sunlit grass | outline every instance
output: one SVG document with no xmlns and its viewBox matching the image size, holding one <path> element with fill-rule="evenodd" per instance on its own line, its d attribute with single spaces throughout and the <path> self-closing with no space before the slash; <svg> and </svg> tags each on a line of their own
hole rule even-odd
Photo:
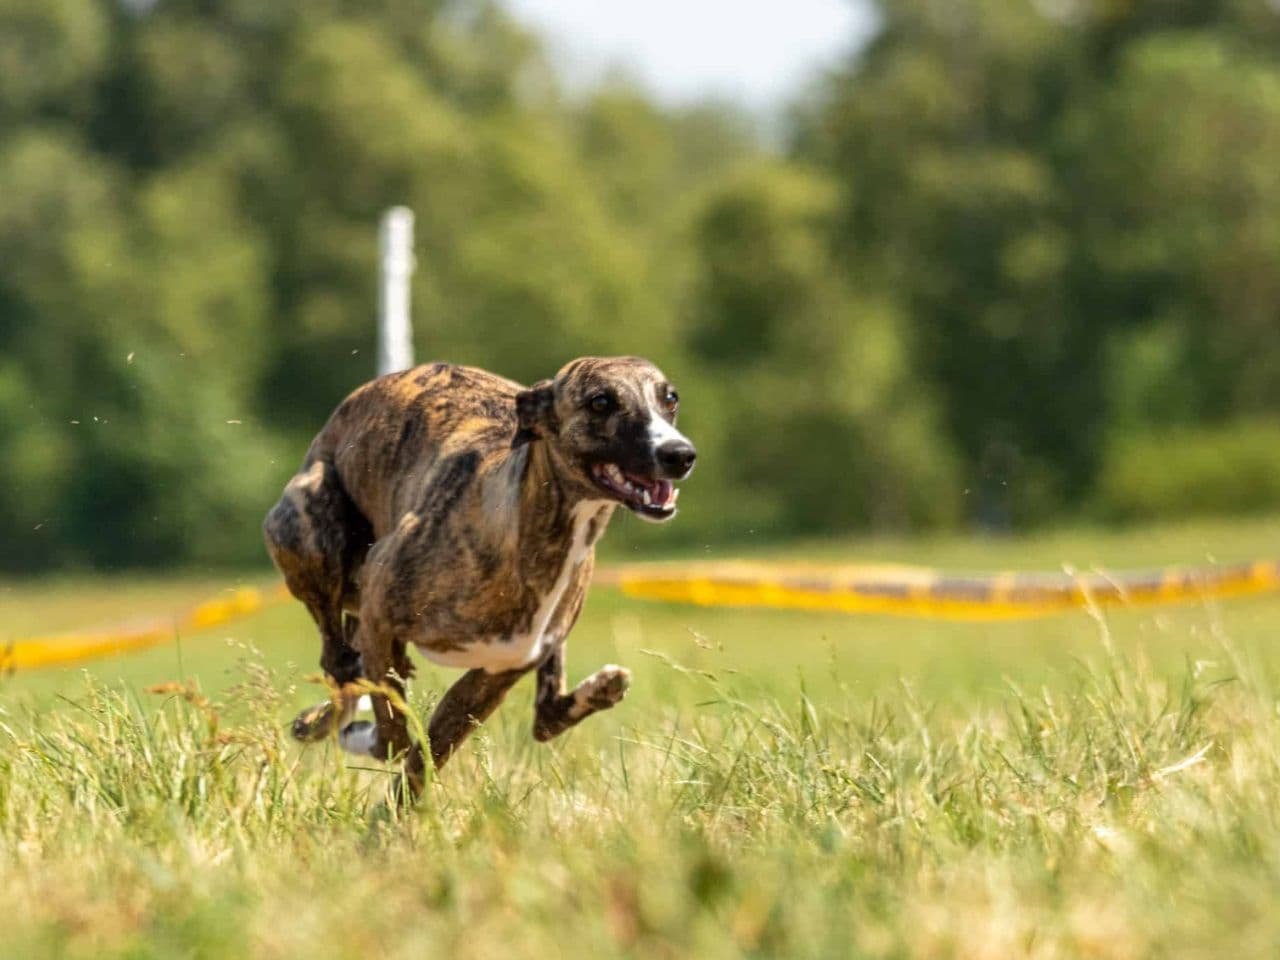
<svg viewBox="0 0 1280 960">
<path fill-rule="evenodd" d="M 547 747 L 531 741 L 531 692 L 525 683 L 430 786 L 416 811 L 395 817 L 384 806 L 388 772 L 323 745 L 301 750 L 284 733 L 291 710 L 323 693 L 305 682 L 319 650 L 309 618 L 294 605 L 136 656 L 6 680 L 0 694 L 0 878 L 5 890 L 3 956 L 409 957 L 414 956 L 1271 957 L 1280 934 L 1279 718 L 1275 689 L 1280 602 L 1273 598 L 986 626 L 649 605 L 597 590 L 571 643 L 575 678 L 611 659 L 636 670 L 629 699 Z M 415 708 L 424 716 L 452 673 L 424 668 L 413 686 Z M 969 549 L 974 567 L 991 567 L 980 544 Z"/>
<path fill-rule="evenodd" d="M 420 809 L 398 817 L 384 809 L 386 775 L 320 746 L 303 753 L 285 740 L 279 718 L 289 684 L 250 659 L 243 684 L 212 705 L 173 689 L 147 700 L 91 684 L 70 704 L 50 712 L 5 716 L 0 825 L 7 943 L 13 955 L 132 956 L 190 949 L 214 956 L 563 955 L 567 943 L 590 955 L 791 956 L 1207 956 L 1262 956 L 1278 925 L 1270 906 L 1280 890 L 1280 852 L 1273 799 L 1280 780 L 1275 702 L 1257 679 L 1232 669 L 1163 677 L 1121 655 L 1081 667 L 1055 689 L 1007 690 L 999 702 L 936 710 L 904 687 L 895 697 L 867 702 L 841 691 L 819 704 L 797 688 L 789 698 L 741 699 L 731 683 L 663 665 L 699 693 L 695 706 L 656 705 L 619 723 L 600 720 L 550 749 L 531 743 L 524 711 L 508 711 L 429 787 Z"/>
<path fill-rule="evenodd" d="M 0 644 L 31 636 L 41 636 L 79 629 L 92 628 L 143 618 L 164 617 L 178 614 L 200 602 L 223 595 L 238 586 L 254 585 L 275 580 L 270 572 L 263 570 L 241 575 L 188 573 L 183 575 L 131 577 L 120 575 L 96 577 L 84 575 L 33 580 L 0 580 Z"/>
</svg>

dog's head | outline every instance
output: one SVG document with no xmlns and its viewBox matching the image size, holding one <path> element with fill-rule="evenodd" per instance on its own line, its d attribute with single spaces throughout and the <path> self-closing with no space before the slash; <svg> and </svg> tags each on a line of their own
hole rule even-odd
<svg viewBox="0 0 1280 960">
<path fill-rule="evenodd" d="M 661 522 L 675 516 L 678 492 L 673 485 L 691 473 L 696 456 L 694 445 L 675 427 L 679 398 L 669 381 L 654 365 L 638 357 L 582 358 L 565 365 L 553 379 L 539 382 L 516 396 L 518 428 L 514 443 L 542 442 L 557 466 L 589 494 L 617 500 L 643 519 Z"/>
</svg>

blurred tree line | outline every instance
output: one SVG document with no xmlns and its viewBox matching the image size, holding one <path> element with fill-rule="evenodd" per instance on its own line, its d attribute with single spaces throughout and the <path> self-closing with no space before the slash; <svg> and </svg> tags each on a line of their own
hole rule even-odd
<svg viewBox="0 0 1280 960">
<path fill-rule="evenodd" d="M 1082 511 L 1115 518 L 1275 507 L 1280 492 L 1280 7 L 1266 0 L 882 0 L 878 36 L 796 104 L 784 149 L 762 147 L 749 121 L 720 105 L 665 110 L 621 84 L 572 98 L 560 91 L 538 44 L 495 5 L 472 0 L 0 0 L 0 543 L 0 568 L 244 561 L 261 557 L 256 524 L 336 400 L 372 373 L 377 217 L 389 204 L 409 204 L 419 219 L 414 301 L 420 358 L 476 363 L 528 382 L 578 354 L 625 351 L 655 358 L 682 387 L 686 425 L 705 455 L 672 535 L 700 543 L 744 537 L 959 524 L 1024 525 Z"/>
</svg>

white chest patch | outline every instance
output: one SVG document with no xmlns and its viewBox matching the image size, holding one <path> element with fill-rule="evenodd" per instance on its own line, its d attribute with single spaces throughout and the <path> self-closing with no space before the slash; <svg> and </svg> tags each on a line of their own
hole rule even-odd
<svg viewBox="0 0 1280 960">
<path fill-rule="evenodd" d="M 474 641 L 459 649 L 439 651 L 420 646 L 419 650 L 426 659 L 437 665 L 468 669 L 483 669 L 492 674 L 525 667 L 539 660 L 551 646 L 562 638 L 547 634 L 551 621 L 577 571 L 594 545 L 588 538 L 593 532 L 598 536 L 599 526 L 592 523 L 607 501 L 585 501 L 575 506 L 572 513 L 573 531 L 570 547 L 555 581 L 547 593 L 543 595 L 531 619 L 529 631 L 507 637 L 492 637 Z"/>
</svg>

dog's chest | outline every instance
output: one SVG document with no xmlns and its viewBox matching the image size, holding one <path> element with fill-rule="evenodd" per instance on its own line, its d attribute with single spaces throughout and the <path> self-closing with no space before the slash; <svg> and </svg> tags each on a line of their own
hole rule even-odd
<svg viewBox="0 0 1280 960">
<path fill-rule="evenodd" d="M 494 673 L 527 667 L 541 659 L 554 645 L 562 640 L 565 626 L 561 607 L 573 600 L 587 561 L 603 526 L 599 521 L 600 504 L 585 501 L 574 508 L 570 546 L 550 587 L 536 597 L 536 605 L 527 621 L 527 628 L 506 634 L 477 637 L 449 649 L 439 649 L 424 642 L 417 645 L 425 658 L 438 665 L 471 669 L 481 669 Z"/>
</svg>

